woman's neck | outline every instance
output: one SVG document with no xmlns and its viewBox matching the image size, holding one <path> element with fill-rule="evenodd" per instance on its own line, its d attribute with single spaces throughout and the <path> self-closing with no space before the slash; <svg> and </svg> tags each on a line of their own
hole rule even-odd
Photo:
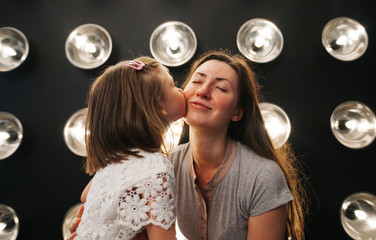
<svg viewBox="0 0 376 240">
<path fill-rule="evenodd" d="M 195 165 L 200 169 L 213 170 L 217 170 L 221 164 L 224 158 L 227 151 L 228 139 L 227 135 L 224 133 L 218 133 L 210 134 L 206 132 L 190 130 L 190 143 L 192 154 L 194 161 Z"/>
</svg>

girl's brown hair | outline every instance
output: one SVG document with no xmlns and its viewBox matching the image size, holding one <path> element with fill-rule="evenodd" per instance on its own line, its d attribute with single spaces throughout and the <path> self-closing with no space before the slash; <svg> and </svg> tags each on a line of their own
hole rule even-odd
<svg viewBox="0 0 376 240">
<path fill-rule="evenodd" d="M 304 228 L 305 216 L 307 209 L 307 202 L 306 193 L 301 181 L 303 176 L 300 170 L 300 166 L 293 153 L 288 143 L 284 144 L 281 148 L 277 149 L 274 148 L 266 129 L 259 105 L 259 101 L 261 97 L 259 84 L 255 75 L 250 66 L 250 62 L 238 54 L 234 54 L 226 50 L 220 50 L 218 51 L 210 51 L 202 55 L 199 59 L 194 62 L 187 76 L 186 80 L 183 84 L 183 88 L 187 85 L 193 74 L 200 65 L 209 60 L 217 60 L 225 63 L 232 67 L 237 73 L 239 80 L 239 86 L 240 94 L 238 103 L 243 110 L 243 116 L 241 120 L 236 122 L 231 122 L 228 131 L 228 136 L 246 145 L 263 157 L 276 161 L 284 172 L 289 188 L 293 196 L 293 200 L 288 203 L 288 212 L 287 233 L 295 240 L 304 240 Z M 182 138 L 185 142 L 188 138 L 188 126 L 185 125 Z"/>
<path fill-rule="evenodd" d="M 93 83 L 89 92 L 88 99 L 88 110 L 86 122 L 86 147 L 87 153 L 86 172 L 91 175 L 95 173 L 98 169 L 102 168 L 111 163 L 116 163 L 127 159 L 129 155 L 138 156 L 136 149 L 141 149 L 148 152 L 156 152 L 161 151 L 163 144 L 163 135 L 166 131 L 169 125 L 168 121 L 161 113 L 161 108 L 159 102 L 162 96 L 162 81 L 159 77 L 158 73 L 162 66 L 159 62 L 152 58 L 143 56 L 136 59 L 133 61 L 139 61 L 145 64 L 140 71 L 126 65 L 130 61 L 123 61 L 107 68 Z"/>
</svg>

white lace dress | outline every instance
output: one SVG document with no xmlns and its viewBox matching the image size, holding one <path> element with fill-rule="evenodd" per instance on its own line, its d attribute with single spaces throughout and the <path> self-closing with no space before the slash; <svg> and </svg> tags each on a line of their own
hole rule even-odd
<svg viewBox="0 0 376 240">
<path fill-rule="evenodd" d="M 174 200 L 173 196 L 175 184 L 173 168 L 169 160 L 162 153 L 148 153 L 140 151 L 143 158 L 132 157 L 129 159 L 117 164 L 112 164 L 102 169 L 98 170 L 93 179 L 92 185 L 87 197 L 81 223 L 77 229 L 77 236 L 74 240 L 91 240 L 96 239 L 107 240 L 122 240 L 134 238 L 137 233 L 140 232 L 150 223 L 166 229 L 170 228 L 175 221 L 174 208 Z"/>
</svg>

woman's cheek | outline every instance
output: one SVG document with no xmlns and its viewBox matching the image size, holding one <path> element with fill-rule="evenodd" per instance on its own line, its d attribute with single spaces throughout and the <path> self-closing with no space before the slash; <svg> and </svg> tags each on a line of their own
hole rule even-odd
<svg viewBox="0 0 376 240">
<path fill-rule="evenodd" d="M 184 89 L 184 93 L 183 91 L 185 99 L 188 100 L 189 98 L 192 94 L 192 89 L 188 86 Z"/>
</svg>

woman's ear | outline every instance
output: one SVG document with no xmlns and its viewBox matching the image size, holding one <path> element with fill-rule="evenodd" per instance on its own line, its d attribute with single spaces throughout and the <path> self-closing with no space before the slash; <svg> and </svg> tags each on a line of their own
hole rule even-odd
<svg viewBox="0 0 376 240">
<path fill-rule="evenodd" d="M 232 118 L 232 121 L 235 122 L 240 121 L 242 119 L 243 113 L 243 109 L 239 107 L 236 111 Z"/>
</svg>

